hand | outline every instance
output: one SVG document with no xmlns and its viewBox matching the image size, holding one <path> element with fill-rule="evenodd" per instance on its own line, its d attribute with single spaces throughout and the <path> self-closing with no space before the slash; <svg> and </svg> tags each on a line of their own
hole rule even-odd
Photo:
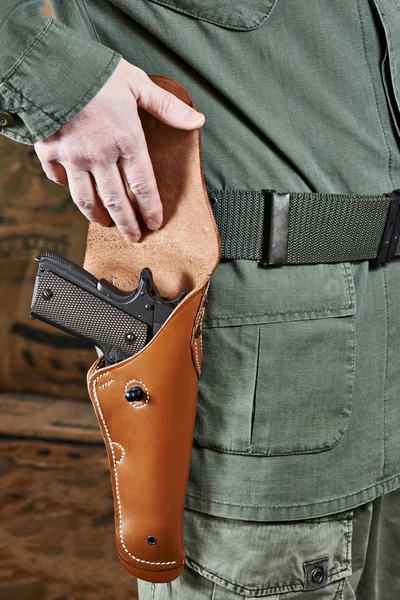
<svg viewBox="0 0 400 600">
<path fill-rule="evenodd" d="M 71 120 L 61 126 L 59 130 L 46 139 L 35 144 L 34 148 L 48 178 L 62 185 L 68 185 L 73 200 L 84 215 L 91 221 L 107 226 L 112 218 L 123 236 L 131 242 L 139 241 L 141 233 L 132 203 L 128 196 L 120 170 L 122 170 L 129 188 L 136 198 L 138 208 L 147 227 L 154 231 L 162 224 L 163 210 L 137 107 L 141 107 L 165 123 L 178 129 L 191 130 L 200 128 L 204 123 L 204 115 L 189 107 L 175 96 L 154 84 L 144 71 L 122 59 L 116 69 L 95 97 Z"/>
</svg>

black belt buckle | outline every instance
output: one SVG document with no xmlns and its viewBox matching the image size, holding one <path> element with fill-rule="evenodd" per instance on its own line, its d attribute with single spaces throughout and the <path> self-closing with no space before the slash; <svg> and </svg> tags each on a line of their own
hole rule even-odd
<svg viewBox="0 0 400 600">
<path fill-rule="evenodd" d="M 278 266 L 287 264 L 288 254 L 289 221 L 290 211 L 290 194 L 286 193 L 280 193 L 274 190 L 264 189 L 262 191 L 264 198 L 264 216 L 262 240 L 261 255 L 258 261 L 258 267 L 265 267 Z"/>
<path fill-rule="evenodd" d="M 390 200 L 385 227 L 382 238 L 376 258 L 370 260 L 370 264 L 375 267 L 379 267 L 391 261 L 395 255 L 399 239 L 400 231 L 400 189 L 397 189 L 386 195 Z"/>
</svg>

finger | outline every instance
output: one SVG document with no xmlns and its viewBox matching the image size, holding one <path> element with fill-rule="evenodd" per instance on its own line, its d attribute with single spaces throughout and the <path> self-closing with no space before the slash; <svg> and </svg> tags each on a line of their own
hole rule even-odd
<svg viewBox="0 0 400 600">
<path fill-rule="evenodd" d="M 66 170 L 71 197 L 79 209 L 89 221 L 95 222 L 101 225 L 106 226 L 110 224 L 110 215 L 104 207 L 95 189 L 93 178 L 89 172 L 67 167 Z"/>
<path fill-rule="evenodd" d="M 97 188 L 99 196 L 118 229 L 125 238 L 132 243 L 137 242 L 141 235 L 140 229 L 132 204 L 127 195 L 118 166 L 116 163 L 107 165 L 107 168 L 96 166 L 92 167 L 92 172 Z"/>
<path fill-rule="evenodd" d="M 152 230 L 158 229 L 162 223 L 163 215 L 163 209 L 154 173 L 143 130 L 140 128 L 136 134 L 136 149 L 135 153 L 128 156 L 121 156 L 119 160 L 119 164 L 127 184 L 128 188 L 134 195 L 140 212 L 147 227 Z"/>
<path fill-rule="evenodd" d="M 54 182 L 60 185 L 64 185 L 64 186 L 68 185 L 68 179 L 67 174 L 64 167 L 60 163 L 54 162 L 48 162 L 42 161 L 42 166 L 43 170 L 48 178 Z"/>
<path fill-rule="evenodd" d="M 133 89 L 138 105 L 168 125 L 179 129 L 190 130 L 199 128 L 205 123 L 205 116 L 189 106 L 174 95 L 154 83 L 147 75 L 141 82 L 141 86 L 134 85 Z"/>
</svg>

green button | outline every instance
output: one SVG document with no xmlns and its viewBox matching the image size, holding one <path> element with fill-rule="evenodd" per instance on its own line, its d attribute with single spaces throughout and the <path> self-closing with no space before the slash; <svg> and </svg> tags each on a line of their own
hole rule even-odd
<svg viewBox="0 0 400 600">
<path fill-rule="evenodd" d="M 13 125 L 14 121 L 12 115 L 6 112 L 1 112 L 0 110 L 0 127 L 7 127 Z"/>
</svg>

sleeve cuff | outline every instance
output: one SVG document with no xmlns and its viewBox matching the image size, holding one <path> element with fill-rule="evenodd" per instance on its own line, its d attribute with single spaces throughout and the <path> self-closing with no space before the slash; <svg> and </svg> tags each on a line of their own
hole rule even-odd
<svg viewBox="0 0 400 600">
<path fill-rule="evenodd" d="M 22 143 L 32 144 L 46 138 L 59 129 L 62 124 L 70 120 L 83 109 L 102 87 L 114 71 L 121 59 L 121 55 L 107 47 L 94 40 L 81 37 L 77 32 L 55 20 L 49 20 L 44 28 L 26 52 L 11 69 L 0 84 L 0 109 L 9 112 L 14 120 L 13 125 L 0 130 L 8 137 Z"/>
</svg>

